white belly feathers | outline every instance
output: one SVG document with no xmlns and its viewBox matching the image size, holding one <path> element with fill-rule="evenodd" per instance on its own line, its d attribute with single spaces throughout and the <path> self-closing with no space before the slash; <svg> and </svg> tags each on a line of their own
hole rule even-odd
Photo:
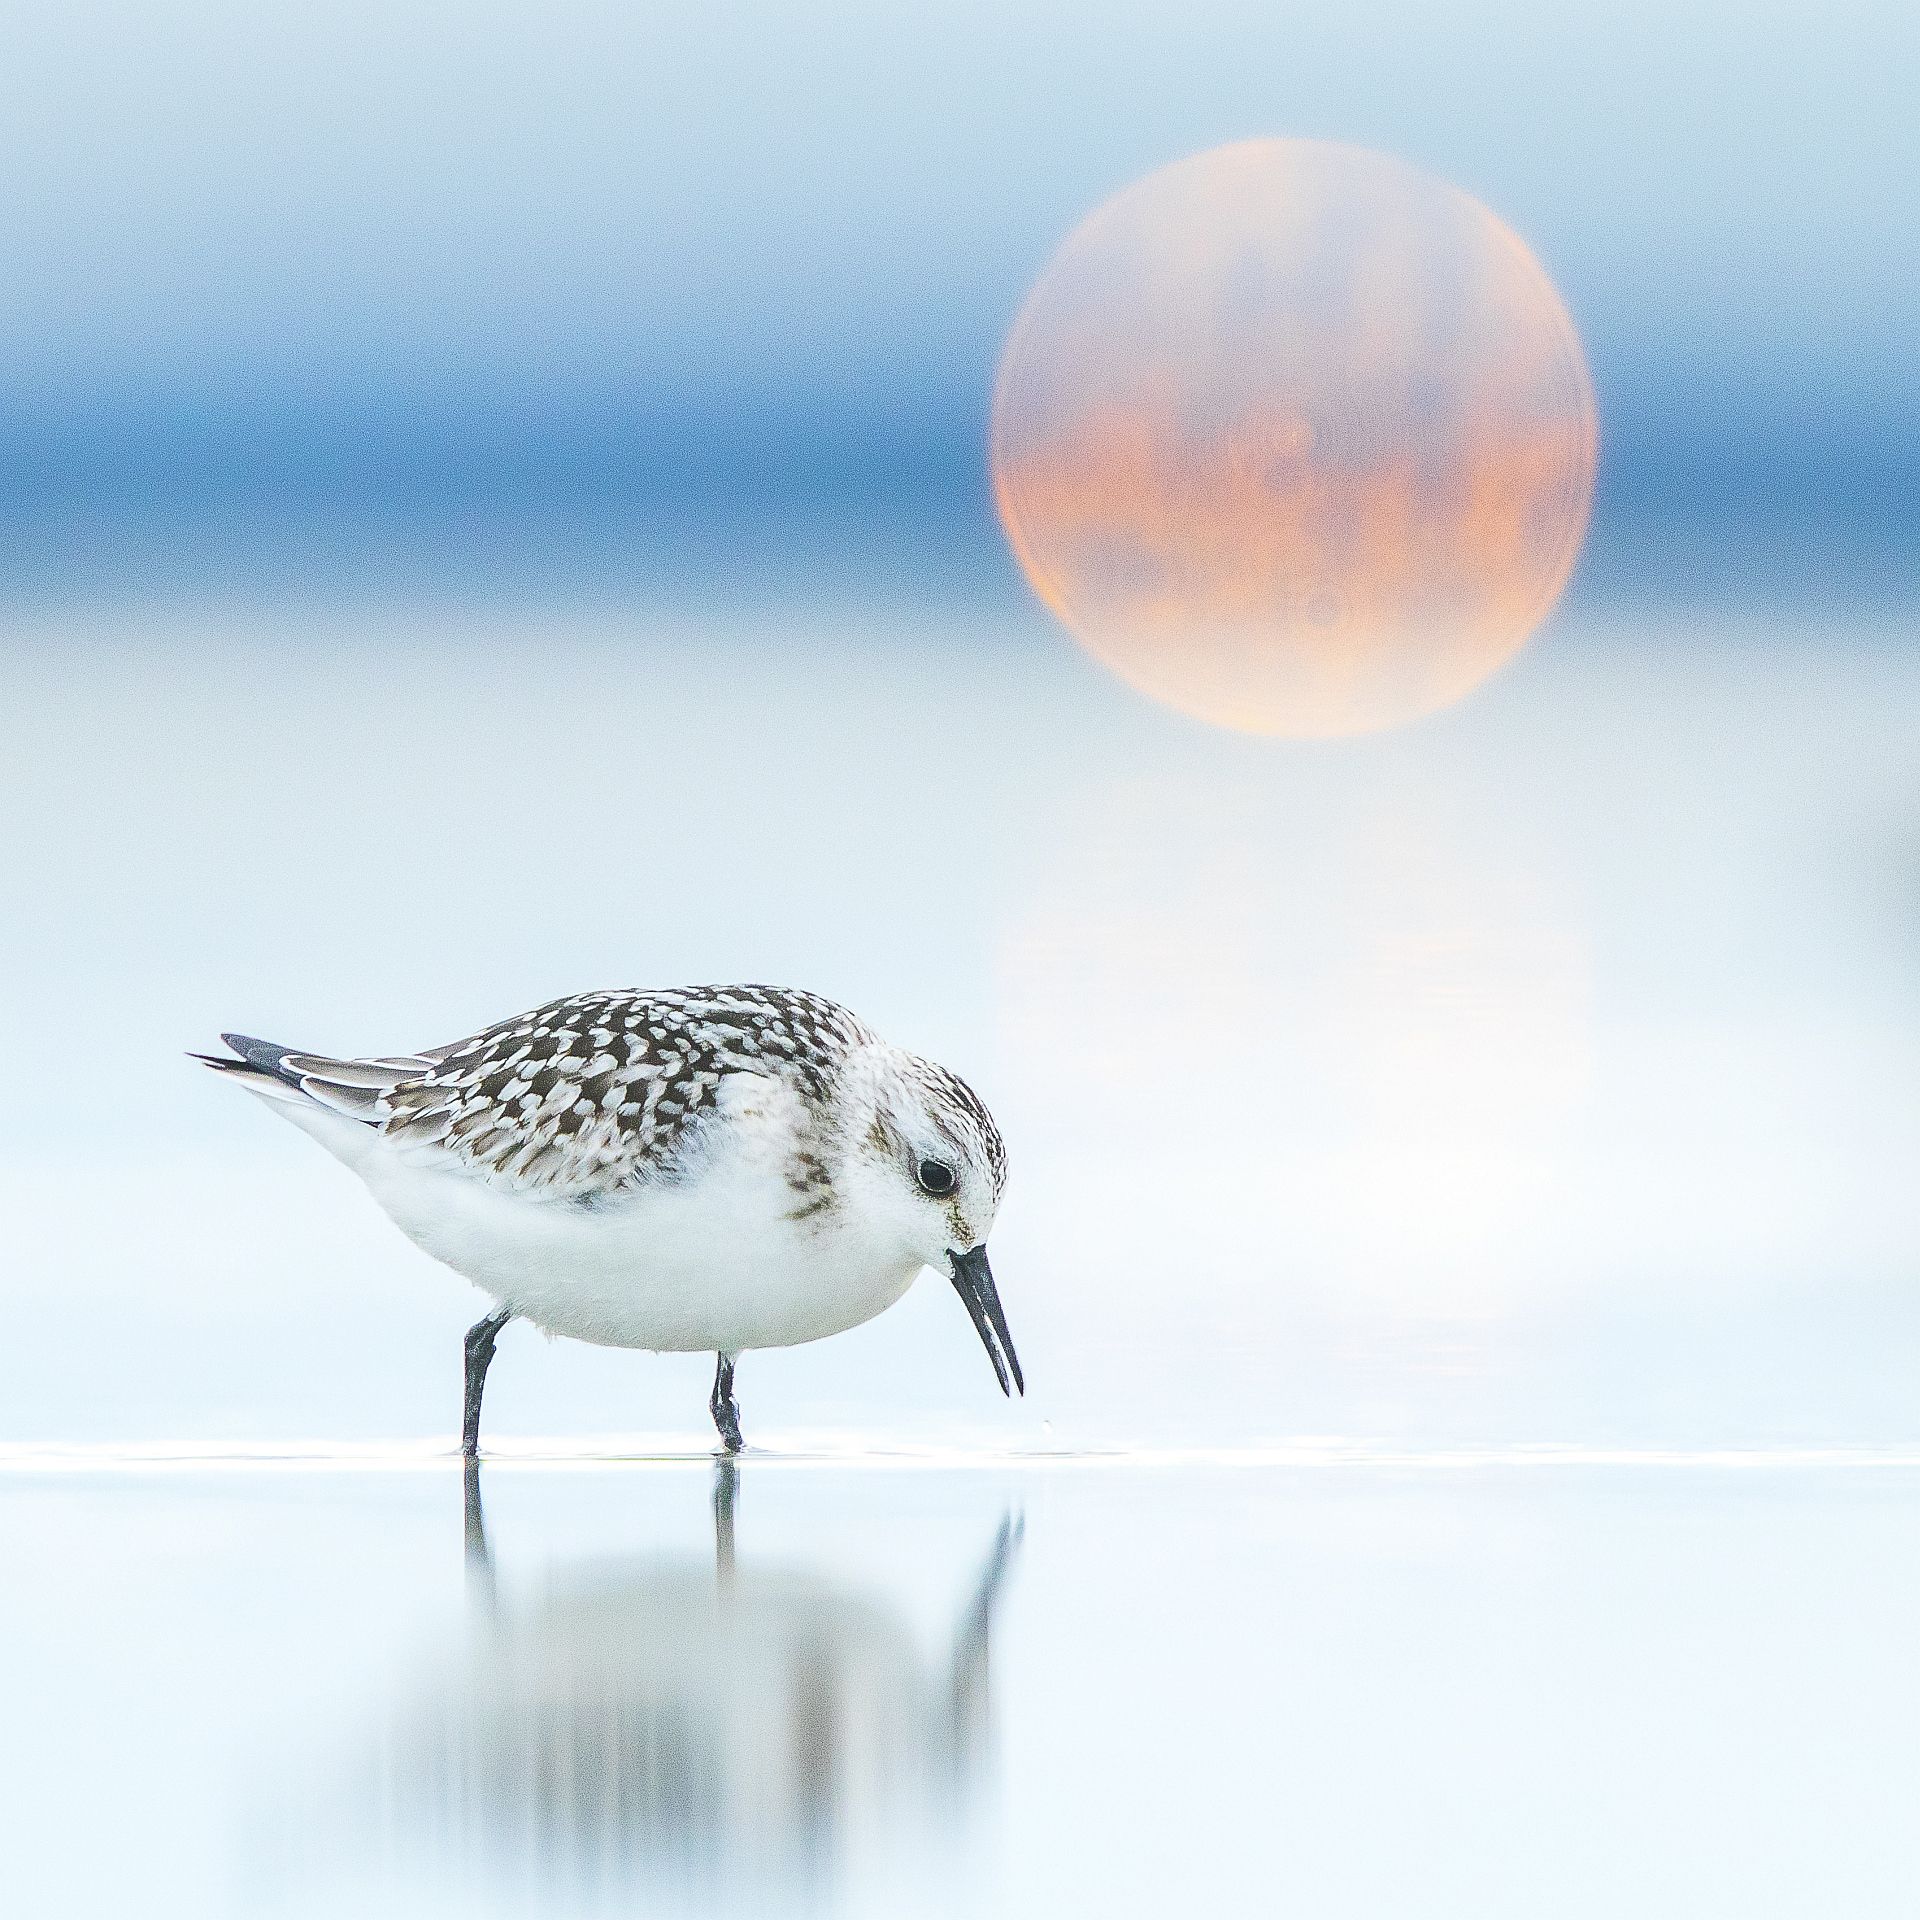
<svg viewBox="0 0 1920 1920">
<path fill-rule="evenodd" d="M 797 1095 L 781 1081 L 740 1073 L 723 1082 L 715 1124 L 699 1127 L 677 1171 L 591 1200 L 508 1191 L 433 1150 L 383 1141 L 358 1157 L 358 1168 L 381 1207 L 416 1244 L 481 1287 L 505 1308 L 547 1330 L 597 1344 L 665 1351 L 731 1352 L 811 1341 L 862 1323 L 899 1299 L 922 1263 L 899 1247 L 878 1244 L 823 1195 L 798 1190 L 789 1178 L 806 1116 Z"/>
</svg>

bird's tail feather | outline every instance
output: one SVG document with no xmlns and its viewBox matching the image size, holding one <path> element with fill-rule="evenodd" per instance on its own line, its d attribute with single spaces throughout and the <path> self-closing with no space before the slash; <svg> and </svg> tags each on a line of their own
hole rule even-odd
<svg viewBox="0 0 1920 1920">
<path fill-rule="evenodd" d="M 292 1050 L 236 1033 L 223 1033 L 221 1038 L 238 1058 L 192 1052 L 189 1057 L 267 1097 L 298 1102 L 308 1098 L 298 1075 L 287 1070 L 282 1063 Z"/>
<path fill-rule="evenodd" d="M 375 1123 L 380 1096 L 400 1081 L 427 1069 L 430 1063 L 425 1057 L 405 1056 L 350 1060 L 305 1052 L 237 1033 L 222 1033 L 222 1039 L 237 1058 L 194 1053 L 190 1056 L 267 1097 L 299 1103 L 311 1102 L 358 1122 Z"/>
</svg>

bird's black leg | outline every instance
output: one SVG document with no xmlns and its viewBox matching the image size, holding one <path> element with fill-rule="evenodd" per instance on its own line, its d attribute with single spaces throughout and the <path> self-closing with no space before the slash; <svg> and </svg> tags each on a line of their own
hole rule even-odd
<svg viewBox="0 0 1920 1920">
<path fill-rule="evenodd" d="M 739 1421 L 739 1412 L 733 1396 L 734 1356 L 721 1352 L 717 1357 L 715 1381 L 710 1401 L 710 1410 L 725 1451 L 729 1454 L 738 1453 L 744 1444 Z"/>
<path fill-rule="evenodd" d="M 486 1376 L 491 1363 L 498 1334 L 513 1316 L 509 1310 L 502 1309 L 475 1324 L 465 1336 L 465 1389 L 462 1452 L 468 1459 L 477 1456 L 480 1414 Z"/>
</svg>

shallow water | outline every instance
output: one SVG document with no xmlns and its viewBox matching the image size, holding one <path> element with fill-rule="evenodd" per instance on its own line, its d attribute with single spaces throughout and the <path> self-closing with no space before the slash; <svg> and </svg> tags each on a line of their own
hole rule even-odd
<svg viewBox="0 0 1920 1920">
<path fill-rule="evenodd" d="M 457 1465 L 413 1459 L 0 1477 L 9 1577 L 0 1593 L 6 1700 L 0 1770 L 11 1897 L 22 1914 L 242 1915 L 1311 1913 L 1329 1916 L 1908 1913 L 1919 1861 L 1920 1669 L 1910 1625 L 1920 1586 L 1920 1471 L 1910 1468 L 1160 1465 L 979 1457 L 960 1465 L 746 1458 L 730 1477 L 703 1460 L 488 1466 L 469 1500 Z"/>
</svg>

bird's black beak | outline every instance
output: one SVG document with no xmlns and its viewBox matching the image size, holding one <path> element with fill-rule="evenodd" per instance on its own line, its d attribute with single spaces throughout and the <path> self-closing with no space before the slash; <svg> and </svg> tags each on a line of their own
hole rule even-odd
<svg viewBox="0 0 1920 1920">
<path fill-rule="evenodd" d="M 1016 1389 L 1024 1396 L 1024 1380 L 999 1299 L 984 1243 L 969 1250 L 949 1253 L 952 1283 L 965 1305 L 991 1360 L 1003 1392 L 1010 1396 Z"/>
</svg>

